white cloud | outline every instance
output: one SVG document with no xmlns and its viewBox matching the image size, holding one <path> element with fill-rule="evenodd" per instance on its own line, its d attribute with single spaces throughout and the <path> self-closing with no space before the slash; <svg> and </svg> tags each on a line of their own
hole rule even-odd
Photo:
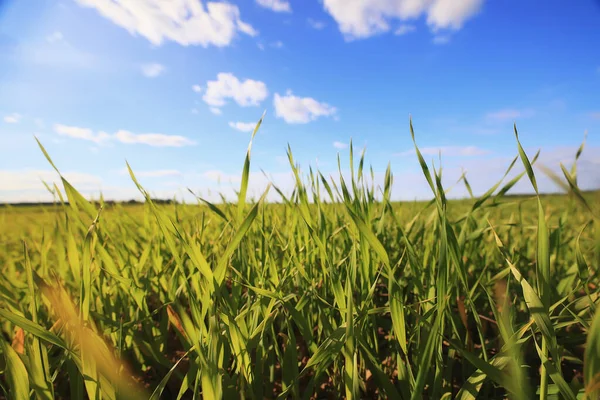
<svg viewBox="0 0 600 400">
<path fill-rule="evenodd" d="M 478 13 L 484 0 L 389 0 L 383 1 L 361 0 L 323 0 L 324 8 L 337 22 L 340 30 L 347 40 L 366 38 L 377 34 L 386 32 L 390 30 L 390 22 L 395 20 L 404 21 L 413 20 L 424 15 L 430 28 L 434 32 L 440 29 L 459 30 L 464 23 Z"/>
<path fill-rule="evenodd" d="M 220 115 L 222 114 L 222 110 L 218 108 L 214 107 L 210 107 L 209 109 L 211 113 L 215 114 L 216 115 Z"/>
<path fill-rule="evenodd" d="M 280 40 L 273 42 L 270 45 L 271 47 L 279 49 L 284 47 L 284 45 L 282 41 Z"/>
<path fill-rule="evenodd" d="M 453 0 L 437 0 L 432 2 L 427 12 L 427 23 L 433 30 L 446 29 L 450 29 L 457 30 L 461 29 L 465 21 L 475 15 L 480 9 L 483 3 L 483 0 L 463 0 L 459 1 Z"/>
<path fill-rule="evenodd" d="M 471 156 L 476 156 L 485 155 L 490 153 L 490 151 L 474 146 L 442 146 L 440 147 L 420 147 L 419 150 L 423 155 L 433 156 L 437 156 L 441 152 L 442 156 L 450 157 Z M 417 150 L 412 149 L 396 154 L 402 156 L 415 155 Z"/>
<path fill-rule="evenodd" d="M 196 144 L 192 141 L 185 137 L 177 135 L 169 135 L 157 133 L 135 134 L 125 130 L 120 130 L 114 134 L 114 139 L 122 143 L 131 144 L 145 144 L 154 147 L 181 147 Z"/>
<path fill-rule="evenodd" d="M 158 63 L 149 63 L 141 66 L 141 68 L 143 75 L 149 78 L 153 78 L 157 77 L 162 74 L 165 70 L 164 66 Z"/>
<path fill-rule="evenodd" d="M 5 123 L 15 124 L 20 122 L 20 121 L 22 117 L 20 114 L 16 113 L 11 113 L 13 114 L 5 115 L 3 119 Z"/>
<path fill-rule="evenodd" d="M 277 92 L 274 96 L 274 105 L 277 117 L 282 118 L 289 124 L 304 124 L 313 121 L 322 116 L 328 117 L 333 116 L 337 113 L 337 109 L 329 104 L 320 102 L 310 97 L 296 97 L 289 89 L 284 96 L 280 96 Z"/>
<path fill-rule="evenodd" d="M 334 148 L 339 149 L 344 149 L 348 148 L 348 144 L 346 143 L 341 142 L 337 141 L 334 141 L 333 144 Z"/>
<path fill-rule="evenodd" d="M 437 45 L 439 45 L 448 44 L 450 41 L 450 36 L 446 35 L 437 35 L 433 37 L 432 42 Z"/>
<path fill-rule="evenodd" d="M 60 135 L 72 138 L 84 140 L 91 141 L 97 144 L 100 144 L 110 140 L 112 136 L 105 132 L 94 133 L 91 129 L 72 126 L 68 126 L 60 124 L 54 124 L 54 131 Z"/>
<path fill-rule="evenodd" d="M 160 45 L 166 41 L 172 41 L 184 46 L 192 45 L 225 47 L 230 44 L 238 32 L 253 36 L 257 36 L 257 31 L 250 25 L 241 20 L 239 8 L 235 5 L 224 2 L 216 2 L 210 1 L 205 4 L 200 0 L 181 0 L 175 1 L 153 0 L 138 0 L 134 1 L 116 0 L 76 0 L 77 3 L 84 7 L 94 8 L 101 15 L 129 32 L 133 36 L 142 36 L 155 45 Z"/>
<path fill-rule="evenodd" d="M 534 115 L 534 111 L 530 109 L 518 110 L 520 109 L 513 109 L 507 108 L 509 109 L 502 109 L 497 111 L 491 112 L 486 115 L 486 119 L 493 121 L 501 121 L 514 120 L 518 118 L 526 118 L 530 117 Z"/>
<path fill-rule="evenodd" d="M 229 126 L 233 128 L 242 132 L 251 132 L 255 129 L 256 125 L 256 123 L 252 122 L 229 122 Z"/>
<path fill-rule="evenodd" d="M 308 18 L 307 21 L 308 25 L 312 28 L 317 30 L 321 30 L 325 28 L 326 24 L 325 22 L 317 20 L 311 19 L 313 18 Z"/>
<path fill-rule="evenodd" d="M 254 37 L 258 35 L 258 31 L 254 29 L 251 25 L 243 22 L 238 22 L 238 29 L 242 32 L 252 37 Z"/>
<path fill-rule="evenodd" d="M 50 43 L 53 43 L 58 42 L 64 40 L 64 37 L 62 33 L 58 31 L 56 31 L 46 37 L 46 41 Z"/>
<path fill-rule="evenodd" d="M 202 87 L 200 85 L 196 84 L 192 86 L 192 90 L 197 93 L 200 93 L 202 91 Z"/>
<path fill-rule="evenodd" d="M 241 81 L 231 73 L 219 73 L 216 81 L 207 81 L 206 90 L 203 99 L 209 106 L 216 108 L 224 106 L 227 102 L 227 99 L 231 99 L 239 105 L 243 107 L 253 106 L 257 106 L 268 96 L 268 92 L 266 84 L 260 81 L 249 79 Z"/>
<path fill-rule="evenodd" d="M 395 30 L 394 34 L 397 35 L 403 35 L 416 31 L 416 27 L 414 25 L 406 24 L 402 24 Z"/>
<path fill-rule="evenodd" d="M 273 11 L 278 12 L 292 12 L 291 7 L 289 1 L 285 0 L 256 0 L 256 3 L 262 7 L 270 9 Z"/>
<path fill-rule="evenodd" d="M 113 134 L 109 134 L 102 131 L 95 133 L 92 129 L 64 125 L 60 124 L 55 124 L 54 129 L 59 135 L 93 142 L 97 144 L 101 144 L 112 141 L 115 141 L 126 144 L 143 144 L 155 147 L 181 147 L 196 144 L 193 141 L 185 137 L 177 135 L 170 135 L 155 133 L 136 134 L 125 130 L 120 130 Z"/>
</svg>

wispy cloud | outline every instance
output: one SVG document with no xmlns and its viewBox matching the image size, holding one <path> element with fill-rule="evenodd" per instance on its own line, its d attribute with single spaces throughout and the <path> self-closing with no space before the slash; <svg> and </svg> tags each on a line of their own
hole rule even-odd
<svg viewBox="0 0 600 400">
<path fill-rule="evenodd" d="M 288 13 L 292 11 L 289 1 L 285 0 L 256 0 L 256 3 L 262 7 L 269 9 L 276 12 L 288 12 Z"/>
<path fill-rule="evenodd" d="M 58 31 L 56 31 L 46 37 L 46 41 L 49 43 L 53 43 L 58 42 L 64 40 L 64 37 L 62 33 Z"/>
<path fill-rule="evenodd" d="M 333 142 L 333 147 L 337 149 L 344 149 L 348 148 L 348 145 L 349 144 L 337 141 L 335 141 Z"/>
<path fill-rule="evenodd" d="M 95 132 L 88 128 L 84 128 L 59 124 L 54 124 L 54 131 L 61 136 L 90 141 L 98 144 L 102 144 L 113 141 L 119 142 L 125 144 L 143 144 L 154 147 L 181 147 L 195 144 L 195 142 L 183 136 L 175 135 L 169 135 L 157 133 L 149 133 L 137 134 L 124 130 L 120 130 L 113 134 L 110 134 L 103 131 Z"/>
<path fill-rule="evenodd" d="M 527 118 L 531 117 L 535 114 L 534 110 L 530 109 L 522 109 L 524 110 L 508 108 L 506 109 L 502 109 L 497 111 L 491 112 L 486 115 L 486 119 L 490 121 L 496 121 L 498 122 L 510 120 L 514 120 L 520 118 Z"/>
<path fill-rule="evenodd" d="M 149 78 L 155 78 L 159 76 L 165 72 L 165 68 L 164 65 L 157 63 L 147 63 L 149 64 L 144 64 L 141 66 L 141 70 L 144 76 L 145 76 Z"/>
<path fill-rule="evenodd" d="M 416 31 L 416 27 L 414 25 L 406 24 L 402 24 L 395 30 L 394 34 L 397 35 L 403 35 Z"/>
<path fill-rule="evenodd" d="M 27 169 L 21 170 L 0 170 L 0 180 L 2 184 L 0 191 L 27 191 L 44 189 L 43 182 L 51 183 L 59 181 L 59 176 L 55 171 L 49 170 Z M 99 187 L 102 181 L 99 177 L 90 174 L 78 172 L 67 171 L 62 174 L 69 182 L 79 188 Z"/>
<path fill-rule="evenodd" d="M 304 124 L 315 120 L 320 117 L 328 117 L 335 116 L 337 112 L 336 108 L 326 103 L 318 101 L 310 97 L 301 97 L 295 96 L 289 89 L 283 97 L 277 93 L 274 96 L 274 105 L 277 117 L 282 119 L 289 124 Z"/>
<path fill-rule="evenodd" d="M 280 40 L 273 42 L 270 45 L 271 47 L 279 49 L 283 48 L 284 46 L 283 42 Z"/>
<path fill-rule="evenodd" d="M 202 91 L 202 87 L 200 85 L 196 84 L 195 83 L 192 87 L 192 90 L 196 93 L 200 93 Z"/>
<path fill-rule="evenodd" d="M 490 153 L 490 151 L 474 146 L 443 146 L 439 147 L 423 147 L 418 150 L 424 155 L 437 155 L 441 153 L 443 156 L 452 157 L 457 157 L 464 156 L 462 157 L 478 156 L 485 155 Z M 397 154 L 395 155 L 403 156 L 416 155 L 416 149 L 412 149 Z"/>
<path fill-rule="evenodd" d="M 54 131 L 61 136 L 90 141 L 99 144 L 103 143 L 112 139 L 111 135 L 105 132 L 94 133 L 94 131 L 88 128 L 83 128 L 74 126 L 70 126 L 59 124 L 54 124 Z"/>
<path fill-rule="evenodd" d="M 176 176 L 180 176 L 183 174 L 179 170 L 171 169 L 165 169 L 161 170 L 141 170 L 143 171 L 134 170 L 135 177 L 159 178 L 172 177 Z M 118 172 L 122 175 L 129 175 L 129 172 L 127 168 L 122 169 Z"/>
<path fill-rule="evenodd" d="M 234 174 L 228 174 L 220 170 L 210 170 L 205 172 L 201 175 L 205 178 L 211 181 L 218 182 L 223 182 L 236 183 L 241 182 L 241 176 Z"/>
<path fill-rule="evenodd" d="M 244 132 L 252 132 L 256 126 L 256 123 L 252 122 L 229 122 L 229 126 L 239 131 Z"/>
<path fill-rule="evenodd" d="M 449 43 L 451 39 L 449 35 L 437 35 L 433 37 L 432 42 L 437 45 L 442 45 L 447 44 Z"/>
<path fill-rule="evenodd" d="M 210 107 L 209 109 L 211 113 L 215 114 L 216 115 L 222 115 L 222 110 L 220 108 L 214 107 Z"/>
<path fill-rule="evenodd" d="M 472 133 L 479 135 L 494 135 L 499 133 L 499 131 L 498 129 L 486 128 L 480 128 L 476 127 L 469 130 Z"/>
<path fill-rule="evenodd" d="M 40 118 L 36 118 L 34 121 L 35 125 L 40 129 L 44 129 L 45 127 L 44 121 Z"/>
<path fill-rule="evenodd" d="M 185 137 L 177 135 L 170 135 L 155 133 L 136 134 L 125 130 L 120 130 L 113 135 L 116 141 L 127 144 L 144 144 L 155 147 L 181 147 L 195 144 L 195 142 Z"/>
<path fill-rule="evenodd" d="M 71 44 L 60 35 L 53 34 L 46 38 L 47 43 L 34 43 L 24 46 L 19 47 L 17 55 L 24 62 L 32 64 L 36 64 L 44 67 L 59 68 L 69 68 L 104 69 L 114 68 L 115 62 L 107 63 L 97 55 L 78 48 Z"/>
<path fill-rule="evenodd" d="M 326 23 L 322 21 L 318 20 L 315 20 L 311 18 L 308 18 L 307 21 L 308 25 L 312 28 L 316 30 L 321 30 L 325 28 L 326 27 Z"/>
<path fill-rule="evenodd" d="M 11 113 L 13 114 L 6 115 L 3 119 L 5 123 L 14 124 L 19 123 L 22 117 L 20 114 L 16 113 Z"/>
</svg>

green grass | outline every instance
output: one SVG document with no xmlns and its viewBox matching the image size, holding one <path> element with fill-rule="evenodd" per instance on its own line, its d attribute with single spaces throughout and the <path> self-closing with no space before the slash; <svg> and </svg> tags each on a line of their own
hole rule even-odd
<svg viewBox="0 0 600 400">
<path fill-rule="evenodd" d="M 427 165 L 415 146 L 424 175 L 432 188 L 432 202 L 391 203 L 393 177 L 389 169 L 383 182 L 374 183 L 362 156 L 356 160 L 350 147 L 351 178 L 326 179 L 318 170 L 301 171 L 287 151 L 297 184 L 292 195 L 282 196 L 280 204 L 246 198 L 252 148 L 248 148 L 237 202 L 213 205 L 199 198 L 197 205 L 155 204 L 130 172 L 133 180 L 147 200 L 143 205 L 89 203 L 65 179 L 61 190 L 56 186 L 57 206 L 0 208 L 0 372 L 0 397 L 20 399 L 84 398 L 97 399 L 295 398 L 484 399 L 554 399 L 597 398 L 600 391 L 600 325 L 598 267 L 600 263 L 599 193 L 580 193 L 575 170 L 564 170 L 560 180 L 569 194 L 546 196 L 505 196 L 518 179 L 528 179 L 537 192 L 534 168 L 516 140 L 514 169 L 525 171 L 512 180 L 505 180 L 480 197 L 463 200 L 447 200 L 441 182 L 442 172 Z"/>
</svg>

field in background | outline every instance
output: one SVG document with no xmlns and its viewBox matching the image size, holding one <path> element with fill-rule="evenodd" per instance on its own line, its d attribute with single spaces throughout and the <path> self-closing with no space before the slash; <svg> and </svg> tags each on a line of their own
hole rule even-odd
<svg viewBox="0 0 600 400">
<path fill-rule="evenodd" d="M 52 205 L 23 205 L 0 204 L 0 245 L 12 246 L 21 244 L 23 239 L 36 241 L 40 239 L 43 231 L 54 229 L 57 217 L 64 216 L 64 207 L 60 203 Z M 531 214 L 537 211 L 536 197 L 529 195 L 507 195 L 494 201 L 502 205 L 494 217 L 500 218 L 507 217 L 514 213 L 520 213 Z M 120 214 L 125 214 L 133 218 L 142 218 L 146 212 L 146 206 L 142 203 L 117 203 L 103 205 L 103 219 L 118 219 Z M 162 204 L 157 206 L 166 213 L 172 215 L 177 211 L 186 218 L 202 218 L 203 214 L 208 215 L 212 212 L 205 204 L 191 204 Z M 541 197 L 548 208 L 547 213 L 548 222 L 552 224 L 557 223 L 560 216 L 556 211 L 561 209 L 564 205 L 570 201 L 568 196 L 564 194 L 542 194 Z M 398 217 L 402 219 L 411 218 L 428 206 L 429 201 L 391 201 L 391 205 Z M 447 201 L 448 205 L 448 213 L 456 217 L 460 217 L 474 205 L 477 199 L 452 199 Z M 582 193 L 585 199 L 592 204 L 600 203 L 600 191 L 589 191 Z M 585 219 L 585 214 L 581 212 L 580 217 Z M 274 209 L 280 205 L 274 205 Z"/>
<path fill-rule="evenodd" d="M 569 195 L 504 197 L 517 180 L 501 182 L 481 197 L 462 201 L 446 201 L 439 172 L 428 167 L 416 151 L 435 198 L 429 203 L 390 203 L 391 173 L 377 186 L 366 183 L 362 157 L 356 164 L 351 152 L 351 180 L 327 180 L 314 170 L 302 175 L 288 153 L 297 180 L 295 192 L 278 204 L 245 201 L 251 152 L 248 148 L 238 202 L 230 204 L 156 205 L 149 200 L 143 205 L 114 205 L 103 208 L 85 201 L 66 180 L 60 194 L 65 204 L 54 207 L 0 208 L 0 261 L 1 395 L 25 400 L 32 392 L 39 398 L 228 398 L 388 398 L 392 399 L 585 398 L 596 399 L 600 391 L 600 327 L 598 267 L 600 262 L 599 192 L 582 194 L 577 188 L 576 169 L 564 170 L 561 179 Z M 514 179 L 529 179 L 535 189 L 535 175 L 519 144 L 514 167 L 525 171 Z"/>
</svg>

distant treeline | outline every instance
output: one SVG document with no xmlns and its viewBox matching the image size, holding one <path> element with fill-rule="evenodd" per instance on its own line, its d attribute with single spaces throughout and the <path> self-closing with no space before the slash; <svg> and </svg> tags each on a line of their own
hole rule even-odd
<svg viewBox="0 0 600 400">
<path fill-rule="evenodd" d="M 0 208 L 7 207 L 41 207 L 46 206 L 46 207 L 58 205 L 61 203 L 51 202 L 22 202 L 18 203 L 0 203 Z M 132 200 L 126 201 L 121 201 L 107 200 L 103 202 L 105 205 L 112 206 L 119 204 L 124 205 L 140 205 L 145 203 L 145 201 Z M 514 193 L 516 194 L 506 194 L 502 197 L 511 199 L 528 198 L 534 196 L 534 194 Z M 172 199 L 151 199 L 156 204 L 183 204 Z M 562 192 L 556 192 L 552 193 L 540 193 L 540 197 L 551 196 L 559 196 L 568 195 L 568 193 Z M 595 190 L 588 190 L 582 191 L 583 195 L 594 195 L 592 194 L 600 192 L 600 188 Z M 404 202 L 425 201 L 429 200 L 402 200 L 400 201 L 393 201 L 400 203 Z M 450 201 L 459 201 L 470 200 L 467 198 L 459 198 L 455 199 L 447 199 Z M 90 202 L 95 205 L 100 205 L 99 201 L 94 200 Z"/>
<path fill-rule="evenodd" d="M 18 203 L 0 203 L 0 208 L 5 207 L 31 207 L 50 206 L 61 205 L 57 202 L 20 202 Z M 125 205 L 137 205 L 144 204 L 144 201 L 133 200 L 125 201 L 121 201 L 107 200 L 103 202 L 103 204 L 111 206 L 118 204 Z M 171 199 L 152 199 L 152 202 L 159 204 L 173 204 L 178 203 Z M 96 205 L 100 205 L 100 201 L 91 201 L 92 204 Z M 65 203 L 68 204 L 68 202 Z"/>
</svg>

